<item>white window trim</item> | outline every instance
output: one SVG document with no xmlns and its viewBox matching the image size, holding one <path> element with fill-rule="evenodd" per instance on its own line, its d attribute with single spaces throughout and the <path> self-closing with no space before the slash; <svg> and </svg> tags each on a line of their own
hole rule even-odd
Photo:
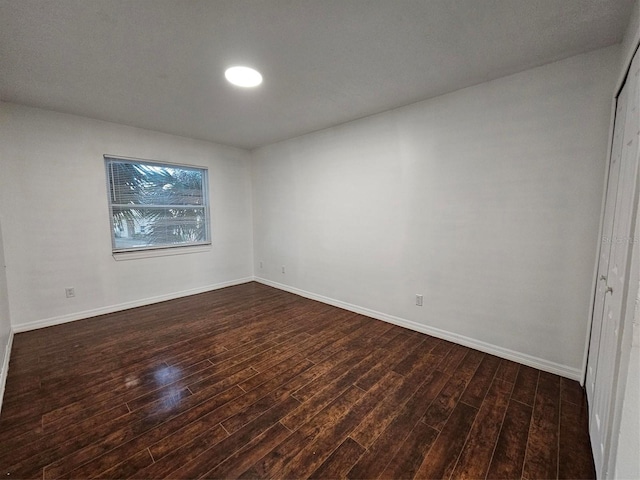
<svg viewBox="0 0 640 480">
<path fill-rule="evenodd" d="M 123 261 L 156 257 L 189 254 L 206 252 L 210 252 L 212 248 L 211 242 L 206 244 L 196 245 L 182 245 L 171 247 L 161 247 L 153 249 L 139 250 L 133 251 L 113 252 L 112 255 L 116 261 Z"/>
<path fill-rule="evenodd" d="M 211 251 L 212 246 L 211 233 L 211 221 L 208 170 L 206 166 L 182 163 L 145 159 L 108 154 L 103 154 L 103 160 L 111 159 L 159 165 L 166 166 L 192 168 L 204 170 L 206 173 L 203 189 L 203 193 L 205 200 L 205 210 L 208 222 L 208 241 L 195 244 L 150 247 L 144 247 L 139 249 L 123 250 L 116 250 L 115 247 L 113 233 L 111 233 L 112 256 L 117 261 L 122 261 L 156 257 L 198 253 Z M 109 215 L 109 221 L 110 229 L 113 230 L 111 204 L 109 190 L 110 185 L 108 175 L 106 171 L 107 192 Z"/>
</svg>

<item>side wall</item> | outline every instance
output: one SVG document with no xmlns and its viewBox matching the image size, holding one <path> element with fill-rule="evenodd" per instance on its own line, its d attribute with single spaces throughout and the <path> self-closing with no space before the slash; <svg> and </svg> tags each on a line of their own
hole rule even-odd
<svg viewBox="0 0 640 480">
<path fill-rule="evenodd" d="M 175 297 L 249 280 L 253 274 L 250 157 L 248 152 L 200 141 L 69 115 L 0 102 L 0 216 L 3 230 L 11 319 L 15 332 Z M 121 261 L 116 261 L 111 254 L 110 225 L 103 154 L 108 154 L 196 165 L 208 167 L 209 174 L 213 248 L 203 252 Z M 65 287 L 75 287 L 76 298 L 65 298 Z"/>
<path fill-rule="evenodd" d="M 640 460 L 637 455 L 640 450 L 640 257 L 640 221 L 638 214 L 640 207 L 640 202 L 636 214 L 636 227 L 633 239 L 633 251 L 628 288 L 628 299 L 621 346 L 621 354 L 614 408 L 611 457 L 609 459 L 609 472 L 612 478 L 640 478 Z M 632 57 L 640 41 L 640 1 L 636 1 L 622 45 L 622 67 L 620 71 L 620 85 L 631 62 Z"/>
<path fill-rule="evenodd" d="M 628 287 L 628 296 L 620 349 L 620 363 L 617 381 L 617 388 L 611 425 L 612 436 L 607 468 L 609 473 L 609 478 L 631 479 L 640 478 L 640 459 L 637 454 L 640 450 L 640 288 L 640 222 L 636 216 L 636 226 L 633 238 L 634 242 Z"/>
<path fill-rule="evenodd" d="M 605 166 L 611 99 L 619 63 L 617 46 L 571 58 L 375 116 L 259 149 L 253 153 L 255 274 L 261 281 L 447 338 L 580 380 L 589 317 L 589 304 Z M 416 294 L 424 295 L 424 307 L 415 306 Z"/>
<path fill-rule="evenodd" d="M 640 1 L 636 0 L 621 44 L 621 54 L 620 58 L 621 66 L 619 70 L 619 87 L 621 87 L 625 76 L 630 65 L 634 54 L 640 41 Z"/>
<path fill-rule="evenodd" d="M 2 223 L 0 220 L 0 362 L 2 362 L 0 365 L 0 408 L 1 408 L 5 385 L 8 371 L 9 359 L 11 351 L 12 333 L 10 321 L 7 283 L 5 271 L 5 262 L 2 232 Z"/>
</svg>

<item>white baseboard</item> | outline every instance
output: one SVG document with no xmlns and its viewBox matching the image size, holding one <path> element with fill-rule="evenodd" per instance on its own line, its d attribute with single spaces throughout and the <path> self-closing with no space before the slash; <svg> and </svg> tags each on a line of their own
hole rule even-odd
<svg viewBox="0 0 640 480">
<path fill-rule="evenodd" d="M 64 315 L 13 326 L 9 347 L 11 346 L 13 334 L 56 325 L 156 303 L 254 281 L 282 290 L 393 324 L 472 348 L 487 353 L 578 381 L 582 378 L 581 370 L 515 351 L 426 325 L 317 294 L 259 277 L 246 277 L 240 279 L 154 297 Z M 10 352 L 8 351 L 3 366 L 0 388 L 3 393 Z"/>
<path fill-rule="evenodd" d="M 515 351 L 477 340 L 461 335 L 398 317 L 330 298 L 266 279 L 259 277 L 254 277 L 255 281 L 269 286 L 357 313 L 449 341 L 459 344 L 544 371 L 562 376 L 579 382 L 583 376 L 581 370 Z"/>
<path fill-rule="evenodd" d="M 253 281 L 254 277 L 243 278 L 192 289 L 167 294 L 99 308 L 77 312 L 71 314 L 59 316 L 16 325 L 13 326 L 13 332 L 19 333 L 88 318 L 156 303 L 219 289 L 246 283 Z"/>
<path fill-rule="evenodd" d="M 7 378 L 12 346 L 14 335 L 14 331 L 10 329 L 10 332 L 6 347 L 5 353 L 0 372 L 0 412 L 1 412 Z"/>
</svg>

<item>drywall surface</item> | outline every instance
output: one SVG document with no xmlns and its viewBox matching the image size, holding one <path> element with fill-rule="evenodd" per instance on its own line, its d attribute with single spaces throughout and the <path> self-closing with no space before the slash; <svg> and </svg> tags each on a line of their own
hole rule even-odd
<svg viewBox="0 0 640 480">
<path fill-rule="evenodd" d="M 253 277 L 250 161 L 248 152 L 200 141 L 6 103 L 0 106 L 0 216 L 2 222 L 12 325 L 16 331 L 87 316 L 235 283 Z M 121 261 L 116 261 L 111 254 L 110 225 L 103 154 L 107 154 L 188 164 L 208 167 L 209 177 L 212 233 L 212 247 L 204 252 Z M 75 287 L 75 298 L 65 298 L 65 287 Z"/>
<path fill-rule="evenodd" d="M 628 25 L 622 40 L 621 49 L 621 65 L 618 83 L 619 88 L 621 88 L 626 74 L 639 43 L 640 39 L 640 1 L 636 0 L 629 21 Z"/>
<path fill-rule="evenodd" d="M 627 303 L 620 349 L 620 363 L 617 381 L 612 427 L 611 456 L 608 460 L 608 470 L 611 477 L 624 479 L 640 478 L 640 459 L 638 455 L 640 448 L 640 291 L 639 287 L 640 265 L 640 220 L 637 216 L 640 209 L 640 203 L 636 215 L 632 259 L 628 283 Z M 640 40 L 640 2 L 636 1 L 622 44 L 622 63 L 619 74 L 619 86 L 621 86 Z"/>
<path fill-rule="evenodd" d="M 399 319 L 415 327 L 452 334 L 502 353 L 511 352 L 519 359 L 578 379 L 581 374 L 602 195 L 612 94 L 619 66 L 619 47 L 609 47 L 395 110 L 253 151 L 254 271 L 259 279 Z M 416 306 L 416 294 L 424 295 L 424 307 Z"/>
<path fill-rule="evenodd" d="M 633 253 L 628 284 L 628 296 L 620 349 L 620 365 L 617 382 L 617 391 L 615 397 L 611 444 L 613 453 L 608 463 L 608 472 L 616 472 L 611 478 L 631 479 L 640 478 L 640 459 L 638 455 L 640 451 L 640 287 L 640 245 L 638 240 L 640 236 L 640 224 L 636 217 L 636 225 L 634 237 Z"/>
<path fill-rule="evenodd" d="M 630 356 L 629 367 L 626 373 L 626 388 L 623 402 L 615 471 L 614 478 L 627 479 L 633 479 L 640 478 L 640 459 L 638 455 L 640 447 L 640 346 L 637 342 L 632 348 Z M 636 315 L 635 331 L 640 330 L 640 315 Z"/>
<path fill-rule="evenodd" d="M 1 407 L 3 395 L 8 369 L 11 344 L 11 330 L 7 282 L 5 272 L 5 261 L 3 245 L 2 228 L 2 224 L 0 221 L 0 363 L 0 407 Z"/>
</svg>

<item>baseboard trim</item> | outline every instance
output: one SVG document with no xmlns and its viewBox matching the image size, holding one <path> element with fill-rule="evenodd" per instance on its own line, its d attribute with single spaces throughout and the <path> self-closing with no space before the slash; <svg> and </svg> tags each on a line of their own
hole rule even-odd
<svg viewBox="0 0 640 480">
<path fill-rule="evenodd" d="M 580 381 L 582 376 L 581 370 L 515 351 L 477 340 L 458 334 L 373 310 L 348 303 L 259 277 L 253 277 L 256 282 L 308 298 L 396 325 L 469 347 L 487 353 L 538 369 L 574 380 Z"/>
<path fill-rule="evenodd" d="M 0 372 L 0 413 L 1 413 L 4 396 L 5 388 L 8 375 L 8 371 L 13 341 L 14 335 L 14 331 L 10 330 L 9 336 L 6 347 L 5 353 Z"/>
<path fill-rule="evenodd" d="M 477 340 L 472 338 L 405 319 L 307 291 L 260 277 L 246 277 L 243 278 L 182 291 L 99 308 L 40 320 L 13 326 L 2 369 L 2 378 L 0 378 L 0 409 L 5 386 L 11 347 L 13 340 L 13 334 L 61 324 L 174 299 L 246 283 L 253 281 L 285 291 L 373 318 L 469 347 L 487 353 L 578 381 L 582 378 L 581 370 Z"/>
<path fill-rule="evenodd" d="M 17 333 L 29 331 L 93 317 L 101 315 L 143 306 L 192 295 L 197 294 L 246 283 L 253 281 L 254 277 L 243 278 L 201 287 L 133 301 L 74 313 L 30 322 L 13 326 L 13 331 Z"/>
</svg>

